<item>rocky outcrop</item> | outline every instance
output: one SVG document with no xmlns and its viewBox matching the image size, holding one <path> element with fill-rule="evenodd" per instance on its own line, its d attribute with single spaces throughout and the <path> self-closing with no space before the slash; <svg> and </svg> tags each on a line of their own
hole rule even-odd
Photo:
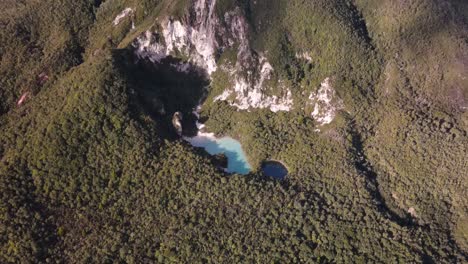
<svg viewBox="0 0 468 264">
<path fill-rule="evenodd" d="M 268 87 L 264 82 L 271 80 L 274 70 L 265 57 L 253 58 L 257 63 L 260 68 L 254 71 L 244 68 L 242 64 L 239 61 L 243 59 L 239 53 L 237 66 L 233 68 L 222 69 L 227 71 L 231 80 L 231 87 L 228 87 L 222 94 L 215 97 L 215 101 L 219 100 L 224 101 L 228 101 L 231 105 L 243 110 L 247 110 L 251 108 L 269 108 L 272 112 L 283 111 L 289 111 L 293 105 L 292 93 L 289 89 L 283 86 L 280 90 L 284 92 L 283 96 L 269 95 L 265 93 Z M 276 84 L 281 86 L 281 81 Z M 247 72 L 247 75 L 241 73 Z"/>
<path fill-rule="evenodd" d="M 122 20 L 123 20 L 128 16 L 134 13 L 134 9 L 130 8 L 125 8 L 123 11 L 116 16 L 113 22 L 113 26 L 115 26 L 119 25 Z"/>
<path fill-rule="evenodd" d="M 158 31 L 147 31 L 136 40 L 133 45 L 136 49 L 136 54 L 141 58 L 147 58 L 156 63 L 169 56 L 176 56 L 179 54 L 188 58 L 186 63 L 191 63 L 205 70 L 208 75 L 211 75 L 217 68 L 215 57 L 219 46 L 216 40 L 216 28 L 219 23 L 214 9 L 216 2 L 215 0 L 198 0 L 193 3 L 191 12 L 186 21 L 181 21 L 170 18 L 163 18 Z M 178 67 L 184 67 L 183 64 Z"/>
<path fill-rule="evenodd" d="M 241 9 L 237 7 L 227 12 L 222 16 L 218 16 L 215 11 L 216 0 L 196 0 L 192 4 L 188 13 L 183 19 L 177 20 L 170 17 L 161 18 L 155 30 L 147 31 L 136 39 L 133 44 L 137 57 L 148 59 L 154 63 L 160 63 L 169 56 L 180 58 L 179 62 L 171 62 L 170 67 L 174 67 L 179 72 L 189 72 L 201 69 L 209 79 L 215 71 L 221 71 L 228 77 L 226 83 L 223 83 L 224 91 L 212 97 L 214 101 L 225 101 L 240 110 L 261 109 L 269 109 L 274 112 L 291 110 L 294 106 L 293 96 L 288 86 L 275 76 L 275 70 L 264 53 L 253 50 L 249 41 L 249 25 Z M 319 126 L 331 123 L 340 109 L 344 107 L 343 102 L 337 95 L 331 84 L 331 79 L 327 77 L 316 91 L 311 93 L 307 104 L 313 107 L 311 114 Z M 224 60 L 221 64 L 217 57 L 227 50 L 236 52 L 235 61 Z M 308 61 L 313 61 L 311 55 L 308 51 L 296 52 L 296 59 Z"/>
<path fill-rule="evenodd" d="M 21 106 L 27 99 L 29 95 L 29 92 L 25 92 L 20 98 L 17 103 L 17 106 Z"/>
<path fill-rule="evenodd" d="M 178 112 L 177 112 L 173 114 L 172 122 L 173 126 L 176 131 L 176 133 L 180 136 L 182 136 L 183 130 L 182 121 L 183 117 L 182 113 Z"/>
<path fill-rule="evenodd" d="M 331 84 L 330 78 L 326 78 L 321 84 L 320 88 L 316 92 L 312 92 L 309 97 L 309 103 L 315 107 L 311 115 L 314 119 L 320 126 L 331 123 L 337 115 L 338 111 L 344 108 L 343 101 L 337 96 L 335 91 Z"/>
<path fill-rule="evenodd" d="M 178 64 L 170 65 L 181 71 L 190 71 L 191 64 L 202 69 L 210 76 L 219 69 L 228 75 L 229 79 L 226 89 L 223 93 L 215 97 L 214 101 L 221 100 L 228 101 L 231 105 L 243 110 L 254 108 L 268 108 L 273 111 L 289 111 L 293 104 L 292 93 L 285 87 L 281 87 L 281 83 L 273 82 L 275 86 L 280 86 L 281 95 L 270 95 L 272 85 L 267 84 L 267 81 L 273 81 L 274 69 L 265 56 L 251 48 L 248 38 L 249 26 L 240 7 L 225 13 L 223 17 L 218 17 L 215 11 L 216 0 L 196 0 L 192 4 L 189 14 L 183 20 L 175 20 L 169 17 L 161 20 L 156 31 L 148 31 L 137 38 L 133 44 L 137 57 L 150 59 L 153 63 L 158 63 L 168 56 L 185 57 L 185 61 Z M 222 65 L 218 65 L 217 56 L 227 49 L 237 48 L 236 62 L 228 61 Z"/>
</svg>

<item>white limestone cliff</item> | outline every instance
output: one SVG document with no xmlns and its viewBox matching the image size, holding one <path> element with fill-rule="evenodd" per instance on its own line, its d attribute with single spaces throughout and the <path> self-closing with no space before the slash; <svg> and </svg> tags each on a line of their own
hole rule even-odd
<svg viewBox="0 0 468 264">
<path fill-rule="evenodd" d="M 128 16 L 134 13 L 134 9 L 130 8 L 125 8 L 121 13 L 116 16 L 113 22 L 113 25 L 116 26 L 120 24 L 120 22 Z"/>
<path fill-rule="evenodd" d="M 320 88 L 316 92 L 312 92 L 309 97 L 309 103 L 315 107 L 311 115 L 320 126 L 331 123 L 337 115 L 338 111 L 344 108 L 343 101 L 337 96 L 335 91 L 331 84 L 330 78 L 326 78 L 321 84 Z"/>
<path fill-rule="evenodd" d="M 133 45 L 136 49 L 136 54 L 141 58 L 147 58 L 156 63 L 169 56 L 174 55 L 178 52 L 189 58 L 189 62 L 205 70 L 210 76 L 217 68 L 215 57 L 218 47 L 216 40 L 215 33 L 217 22 L 217 18 L 214 11 L 215 0 L 198 0 L 193 5 L 194 11 L 194 17 L 191 24 L 169 18 L 165 18 L 160 25 L 162 29 L 160 32 L 154 32 L 148 31 L 139 37 Z"/>
<path fill-rule="evenodd" d="M 164 58 L 180 54 L 184 57 L 188 58 L 187 63 L 182 63 L 171 66 L 181 71 L 187 72 L 190 65 L 194 65 L 204 70 L 210 76 L 219 69 L 216 59 L 216 55 L 227 48 L 232 48 L 237 45 L 237 59 L 234 66 L 224 65 L 221 70 L 227 71 L 231 83 L 221 95 L 216 96 L 215 100 L 225 100 L 242 111 L 252 108 L 268 108 L 272 111 L 289 111 L 293 105 L 292 93 L 283 86 L 281 95 L 268 95 L 270 88 L 265 82 L 273 79 L 274 70 L 265 56 L 259 55 L 251 48 L 248 39 L 248 24 L 241 11 L 237 9 L 226 13 L 221 22 L 215 12 L 216 0 L 195 0 L 192 5 L 191 17 L 182 21 L 165 18 L 159 25 L 161 29 L 156 32 L 147 31 L 134 42 L 135 51 L 138 57 L 148 59 L 155 63 L 161 62 Z"/>
</svg>

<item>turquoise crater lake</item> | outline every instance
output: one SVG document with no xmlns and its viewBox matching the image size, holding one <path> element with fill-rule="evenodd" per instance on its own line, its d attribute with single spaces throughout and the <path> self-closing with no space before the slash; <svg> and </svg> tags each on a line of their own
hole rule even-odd
<svg viewBox="0 0 468 264">
<path fill-rule="evenodd" d="M 196 137 L 185 138 L 190 144 L 196 147 L 201 147 L 205 149 L 209 154 L 214 155 L 224 153 L 228 160 L 228 166 L 226 170 L 229 173 L 235 173 L 244 175 L 249 173 L 251 171 L 251 167 L 248 162 L 247 157 L 241 146 L 240 142 L 230 137 L 216 138 L 213 134 L 209 133 L 199 133 Z"/>
</svg>

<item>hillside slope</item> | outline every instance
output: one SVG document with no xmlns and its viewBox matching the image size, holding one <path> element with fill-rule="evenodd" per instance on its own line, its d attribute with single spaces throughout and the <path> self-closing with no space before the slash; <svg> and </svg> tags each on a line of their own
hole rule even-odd
<svg viewBox="0 0 468 264">
<path fill-rule="evenodd" d="M 0 90 L 2 94 L 0 124 L 0 263 L 89 263 L 246 262 L 363 263 L 460 263 L 468 261 L 468 84 L 466 77 L 468 65 L 467 4 L 463 1 L 379 1 L 219 0 L 169 1 L 161 0 L 51 1 L 26 0 L 1 2 L 0 24 L 7 26 L 0 32 Z M 206 131 L 234 137 L 240 141 L 254 170 L 246 176 L 228 174 L 217 167 L 215 158 L 179 137 L 171 122 L 176 111 L 184 115 L 184 137 L 195 134 L 195 119 L 204 123 Z M 263 175 L 260 167 L 264 160 L 278 160 L 287 165 L 289 173 L 285 181 L 274 180 Z"/>
</svg>

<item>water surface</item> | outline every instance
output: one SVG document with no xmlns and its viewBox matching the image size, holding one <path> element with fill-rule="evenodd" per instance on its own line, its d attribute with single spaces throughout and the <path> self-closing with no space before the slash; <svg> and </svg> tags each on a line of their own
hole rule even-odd
<svg viewBox="0 0 468 264">
<path fill-rule="evenodd" d="M 288 171 L 286 167 L 281 163 L 276 161 L 267 161 L 262 164 L 262 170 L 265 175 L 277 179 L 281 180 L 285 179 L 288 173 Z"/>
<path fill-rule="evenodd" d="M 247 160 L 246 155 L 241 146 L 240 142 L 230 137 L 226 137 L 218 138 L 214 137 L 213 134 L 204 133 L 200 133 L 196 136 L 191 138 L 184 138 L 189 142 L 196 147 L 203 147 L 209 154 L 214 155 L 224 153 L 228 160 L 228 166 L 226 171 L 230 173 L 236 173 L 244 175 L 249 173 L 251 171 L 251 167 Z"/>
</svg>

